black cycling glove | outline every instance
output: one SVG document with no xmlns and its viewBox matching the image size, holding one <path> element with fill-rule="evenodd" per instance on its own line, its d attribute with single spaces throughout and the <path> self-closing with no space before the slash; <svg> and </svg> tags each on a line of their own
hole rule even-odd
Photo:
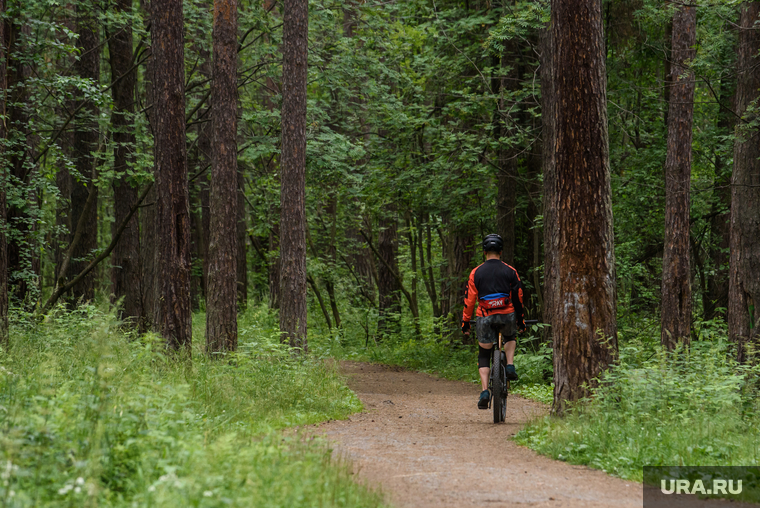
<svg viewBox="0 0 760 508">
<path fill-rule="evenodd" d="M 471 325 L 469 321 L 470 320 L 466 321 L 463 320 L 462 323 L 462 332 L 465 334 L 469 332 L 471 327 Z"/>
</svg>

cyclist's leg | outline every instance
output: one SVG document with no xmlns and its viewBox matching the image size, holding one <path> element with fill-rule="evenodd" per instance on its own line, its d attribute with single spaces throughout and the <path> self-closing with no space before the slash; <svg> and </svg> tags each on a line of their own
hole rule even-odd
<svg viewBox="0 0 760 508">
<path fill-rule="evenodd" d="M 493 344 L 489 344 L 479 343 L 478 365 L 482 388 L 483 391 L 487 390 L 490 373 L 490 357 Z"/>
<path fill-rule="evenodd" d="M 477 334 L 479 345 L 479 373 L 483 390 L 487 389 L 490 372 L 490 358 L 493 344 L 498 341 L 498 332 L 492 327 L 491 316 L 477 318 Z"/>
<path fill-rule="evenodd" d="M 513 364 L 514 354 L 516 347 L 516 326 L 515 322 L 516 318 L 514 313 L 501 315 L 499 320 L 500 328 L 499 330 L 502 334 L 502 343 L 505 347 L 505 351 L 507 358 L 507 364 Z"/>
<path fill-rule="evenodd" d="M 516 347 L 516 332 L 515 317 L 514 313 L 500 315 L 498 319 L 498 326 L 502 336 L 502 344 L 504 348 L 508 378 L 512 380 L 516 380 L 517 376 L 514 365 L 514 358 Z"/>
<path fill-rule="evenodd" d="M 514 337 L 508 337 L 506 344 L 504 349 L 506 354 L 507 364 L 509 365 L 514 363 L 514 356 L 516 348 L 516 341 Z"/>
</svg>

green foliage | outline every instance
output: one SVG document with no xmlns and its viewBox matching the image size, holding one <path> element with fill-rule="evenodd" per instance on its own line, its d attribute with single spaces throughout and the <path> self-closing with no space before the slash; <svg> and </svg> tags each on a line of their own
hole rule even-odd
<svg viewBox="0 0 760 508">
<path fill-rule="evenodd" d="M 533 422 L 515 436 L 518 442 L 557 459 L 598 468 L 615 475 L 641 481 L 643 465 L 754 465 L 760 457 L 760 408 L 756 399 L 760 370 L 758 366 L 738 365 L 723 332 L 714 330 L 710 324 L 702 327 L 704 340 L 694 341 L 688 350 L 664 351 L 652 340 L 647 342 L 634 339 L 621 348 L 621 363 L 605 374 L 590 398 L 575 405 L 565 418 L 546 417 Z"/>
<path fill-rule="evenodd" d="M 507 14 L 500 19 L 496 28 L 492 29 L 488 38 L 485 43 L 487 47 L 491 47 L 496 53 L 504 52 L 504 42 L 513 39 L 524 39 L 531 36 L 541 29 L 547 26 L 550 20 L 550 5 L 546 2 L 528 2 L 522 1 L 506 7 Z"/>
<path fill-rule="evenodd" d="M 4 506 L 344 506 L 380 506 L 380 497 L 352 483 L 347 466 L 332 461 L 325 443 L 306 443 L 296 434 L 276 432 L 276 429 L 344 417 L 362 406 L 328 362 L 294 359 L 287 350 L 253 328 L 243 328 L 241 353 L 221 360 L 210 360 L 198 351 L 189 362 L 168 357 L 162 341 L 153 336 L 131 337 L 122 332 L 114 318 L 86 305 L 74 312 L 59 311 L 42 324 L 12 329 L 13 347 L 0 361 L 0 449 L 4 466 L 0 494 Z"/>
</svg>

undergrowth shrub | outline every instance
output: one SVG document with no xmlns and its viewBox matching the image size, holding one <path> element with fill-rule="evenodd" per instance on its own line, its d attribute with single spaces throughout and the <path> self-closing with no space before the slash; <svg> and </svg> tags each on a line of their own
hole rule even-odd
<svg viewBox="0 0 760 508">
<path fill-rule="evenodd" d="M 690 348 L 667 352 L 649 342 L 629 341 L 621 348 L 621 363 L 602 376 L 601 382 L 589 398 L 574 405 L 564 418 L 547 417 L 534 421 L 517 434 L 517 441 L 552 457 L 578 464 L 586 464 L 625 478 L 642 480 L 642 466 L 756 465 L 760 456 L 760 414 L 758 410 L 757 395 L 760 367 L 736 364 L 734 351 L 723 333 L 698 325 L 697 330 L 704 329 L 709 340 L 692 341 Z"/>
<path fill-rule="evenodd" d="M 360 408 L 360 404 L 329 362 L 294 358 L 275 336 L 263 336 L 250 329 L 241 338 L 241 353 L 212 361 L 200 352 L 203 334 L 195 334 L 196 347 L 191 361 L 172 357 L 157 336 L 131 337 L 121 330 L 115 317 L 85 305 L 74 312 L 59 311 L 44 323 L 11 328 L 11 350 L 0 355 L 0 502 L 5 506 L 379 506 L 379 496 L 352 482 L 347 466 L 334 463 L 325 443 L 307 442 L 296 433 L 283 434 L 275 429 L 344 417 Z"/>
</svg>

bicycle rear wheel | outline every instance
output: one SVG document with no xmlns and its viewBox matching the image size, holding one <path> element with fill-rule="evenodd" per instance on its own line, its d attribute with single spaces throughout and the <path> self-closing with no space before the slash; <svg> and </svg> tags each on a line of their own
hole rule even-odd
<svg viewBox="0 0 760 508">
<path fill-rule="evenodd" d="M 492 397 L 493 419 L 494 423 L 500 423 L 504 421 L 506 409 L 506 400 L 505 385 L 503 381 L 505 376 L 505 366 L 502 365 L 501 356 L 501 352 L 497 347 L 493 347 L 493 357 L 491 373 L 492 383 Z"/>
<path fill-rule="evenodd" d="M 505 422 L 506 416 L 507 400 L 509 388 L 509 382 L 507 378 L 506 367 L 506 360 L 502 352 L 501 365 L 501 373 L 502 389 L 501 394 L 502 398 L 501 407 L 501 422 Z"/>
</svg>

